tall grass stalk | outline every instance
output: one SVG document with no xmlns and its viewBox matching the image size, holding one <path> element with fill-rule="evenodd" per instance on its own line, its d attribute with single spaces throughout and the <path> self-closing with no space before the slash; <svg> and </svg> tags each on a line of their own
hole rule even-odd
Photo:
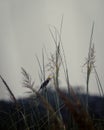
<svg viewBox="0 0 104 130">
<path fill-rule="evenodd" d="M 53 72 L 52 71 L 53 75 L 54 85 L 56 89 L 58 88 L 59 90 L 59 75 L 61 63 L 60 60 L 60 54 L 61 56 L 60 51 L 60 37 L 56 28 L 55 26 L 54 28 L 56 35 L 55 37 L 51 29 L 49 28 L 50 33 L 54 41 L 56 47 L 55 56 L 51 58 L 54 58 L 52 59 L 51 60 L 52 63 L 51 64 L 52 66 L 50 67 L 54 69 L 52 70 Z M 60 102 L 58 93 L 56 94 L 56 98 L 57 110 L 58 110 L 60 106 Z M 62 116 L 60 111 L 59 109 L 58 114 L 59 116 L 62 121 Z"/>
<path fill-rule="evenodd" d="M 95 76 L 98 88 L 100 95 L 100 96 L 104 97 L 104 93 L 103 89 L 99 76 L 95 67 L 96 66 L 93 66 L 95 74 Z"/>
<path fill-rule="evenodd" d="M 42 60 L 43 72 L 43 77 L 44 83 L 46 79 L 45 70 L 45 63 L 44 54 L 44 50 L 42 48 L 42 58 L 43 62 Z M 48 124 L 48 129 L 50 130 L 50 115 L 49 110 L 47 110 L 47 114 Z M 44 90 L 45 97 L 48 102 L 48 94 L 47 87 L 45 87 Z"/>
<path fill-rule="evenodd" d="M 1 75 L 0 76 L 0 77 L 5 86 L 8 91 L 10 95 L 11 100 L 17 105 L 17 101 L 15 96 L 9 86 Z"/>
<path fill-rule="evenodd" d="M 88 103 L 89 89 L 89 81 L 90 77 L 93 67 L 95 60 L 94 50 L 93 37 L 94 25 L 94 21 L 93 23 L 91 32 L 90 41 L 89 48 L 88 57 L 86 62 L 83 66 L 87 65 L 85 66 L 87 66 L 87 70 L 86 77 L 87 75 L 86 84 L 86 110 L 88 113 Z"/>
<path fill-rule="evenodd" d="M 42 66 L 41 64 L 38 57 L 36 56 L 40 70 L 41 74 L 41 78 L 40 76 L 42 82 L 45 82 L 46 78 L 46 76 L 45 72 L 46 74 L 45 69 L 45 63 L 44 54 L 44 50 L 42 48 Z M 42 88 L 42 91 L 47 101 L 48 101 L 48 94 L 47 87 L 43 87 L 45 88 Z M 49 115 L 50 116 L 48 109 L 47 111 L 48 125 L 48 129 L 50 129 L 50 122 L 49 117 L 50 119 Z"/>
</svg>

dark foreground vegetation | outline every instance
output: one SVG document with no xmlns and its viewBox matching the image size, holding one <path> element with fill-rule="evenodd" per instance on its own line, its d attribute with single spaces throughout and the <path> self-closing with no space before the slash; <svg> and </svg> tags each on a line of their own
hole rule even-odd
<svg viewBox="0 0 104 130">
<path fill-rule="evenodd" d="M 46 130 L 48 129 L 48 125 L 51 125 L 52 121 L 53 120 L 49 120 L 50 122 L 48 122 L 48 116 L 47 112 L 44 106 L 44 105 L 38 97 L 37 98 L 33 96 L 29 97 L 31 98 L 18 99 L 17 103 L 18 105 L 17 107 L 16 104 L 13 103 L 8 101 L 0 101 L 0 130 L 39 130 Z M 91 116 L 91 118 L 93 122 L 94 127 L 98 130 L 104 130 L 104 98 L 103 98 L 96 96 L 89 96 L 89 108 L 88 110 Z M 64 123 L 67 130 L 76 129 L 78 128 L 78 126 L 73 120 L 71 113 L 70 113 L 65 105 L 63 105 L 63 101 L 60 99 L 60 110 L 62 117 Z M 58 109 L 56 107 L 55 98 L 54 98 L 56 94 L 55 95 L 55 91 L 51 90 L 47 90 L 48 92 L 48 101 L 52 106 L 54 109 L 54 110 Z M 84 105 L 85 99 L 86 96 L 83 94 L 78 95 L 80 96 L 82 104 Z M 68 93 L 64 91 L 64 93 L 68 98 Z M 58 111 L 56 111 L 57 116 L 58 115 Z"/>
</svg>

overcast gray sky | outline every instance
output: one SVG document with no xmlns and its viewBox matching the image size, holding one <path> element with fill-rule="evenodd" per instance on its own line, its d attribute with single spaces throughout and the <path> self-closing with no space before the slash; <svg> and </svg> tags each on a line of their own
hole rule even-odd
<svg viewBox="0 0 104 130">
<path fill-rule="evenodd" d="M 103 52 L 104 44 L 104 0 L 0 0 L 0 73 L 5 79 L 14 93 L 18 96 L 23 95 L 25 90 L 21 87 L 22 82 L 21 67 L 24 67 L 32 76 L 36 82 L 36 86 L 40 85 L 39 84 L 38 79 L 38 66 L 36 62 L 35 54 L 37 54 L 40 58 L 42 49 L 45 45 L 48 53 L 53 52 L 54 48 L 54 43 L 53 43 L 49 33 L 49 25 L 55 25 L 59 30 L 62 15 L 64 15 L 63 25 L 62 32 L 62 39 L 63 45 L 65 52 L 69 71 L 70 81 L 73 86 L 80 85 L 84 86 L 85 90 L 85 74 L 81 72 L 82 66 L 85 62 L 85 57 L 87 57 L 90 36 L 92 23 L 94 20 L 95 24 L 93 39 L 94 44 L 95 42 L 96 58 L 96 68 L 99 74 L 101 81 L 103 86 L 104 84 L 103 78 L 104 74 L 104 62 L 103 58 L 104 54 Z M 96 94 L 98 91 L 94 77 L 94 73 L 91 76 L 90 88 L 90 92 Z M 8 96 L 6 89 L 3 89 L 3 85 L 0 80 L 0 98 L 4 98 Z M 60 79 L 63 86 L 64 84 L 64 80 Z"/>
</svg>

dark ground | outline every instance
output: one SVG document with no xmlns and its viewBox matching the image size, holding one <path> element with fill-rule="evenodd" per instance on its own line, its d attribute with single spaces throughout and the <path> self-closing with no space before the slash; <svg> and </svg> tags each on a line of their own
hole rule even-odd
<svg viewBox="0 0 104 130">
<path fill-rule="evenodd" d="M 38 125 L 42 126 L 42 125 L 47 119 L 46 115 L 46 111 L 41 102 L 38 98 L 36 99 L 32 98 L 34 97 L 28 97 L 30 98 L 18 99 L 18 111 L 14 103 L 7 101 L 0 100 L 0 130 L 26 130 L 27 126 L 30 128 L 31 126 L 31 129 L 29 130 L 38 130 Z M 104 129 L 104 98 L 96 96 L 89 96 L 89 112 L 93 120 L 95 125 L 102 124 Z M 63 107 L 61 110 L 61 112 L 64 122 L 66 123 L 70 121 L 71 123 L 71 117 L 68 115 L 71 115 L 67 109 L 68 108 Z M 55 95 L 55 92 L 50 90 L 48 92 L 48 99 L 51 104 L 55 110 L 56 107 L 55 102 L 55 99 L 53 95 Z M 82 94 L 79 95 L 79 96 L 83 104 L 85 103 L 85 99 L 86 95 Z M 43 127 L 39 130 L 44 130 L 45 128 Z M 60 99 L 60 104 L 63 104 L 61 100 Z M 25 122 L 24 120 L 25 117 Z M 67 93 L 66 94 L 67 96 Z M 47 122 L 46 123 L 47 125 Z"/>
</svg>

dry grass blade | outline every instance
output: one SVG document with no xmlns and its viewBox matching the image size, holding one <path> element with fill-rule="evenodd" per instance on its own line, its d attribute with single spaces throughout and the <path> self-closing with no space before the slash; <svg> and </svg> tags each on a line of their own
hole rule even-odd
<svg viewBox="0 0 104 130">
<path fill-rule="evenodd" d="M 91 33 L 90 40 L 89 49 L 87 61 L 84 63 L 83 68 L 86 64 L 87 70 L 86 77 L 87 75 L 86 84 L 86 111 L 88 111 L 88 102 L 89 88 L 89 82 L 91 73 L 95 62 L 95 51 L 93 42 L 93 38 L 94 26 L 94 21 L 93 23 Z"/>
<path fill-rule="evenodd" d="M 20 68 L 22 69 L 22 73 L 24 77 L 23 83 L 24 87 L 31 88 L 34 86 L 34 82 L 32 82 L 31 77 L 26 71 L 24 68 Z"/>
<path fill-rule="evenodd" d="M 44 50 L 42 48 L 42 58 L 43 62 L 42 63 L 43 69 L 42 73 L 43 71 L 43 81 L 45 81 L 45 61 L 44 54 Z"/>
<path fill-rule="evenodd" d="M 95 66 L 93 66 L 95 74 L 96 80 L 98 87 L 100 95 L 104 97 L 104 93 L 102 85 L 100 81 L 100 79 L 96 69 Z"/>
<path fill-rule="evenodd" d="M 74 103 L 67 97 L 58 89 L 57 90 L 59 94 L 66 106 L 68 108 L 72 115 L 75 121 L 78 125 L 80 130 L 84 130 L 82 129 L 86 130 L 90 129 L 88 130 L 94 130 L 93 123 L 91 119 L 90 118 L 90 117 L 86 111 L 85 109 L 84 111 L 84 109 L 80 102 L 77 103 L 77 102 Z"/>
<path fill-rule="evenodd" d="M 17 104 L 17 101 L 13 93 L 8 85 L 1 75 L 0 76 L 0 77 L 2 81 L 6 87 L 10 95 L 12 101 L 16 104 Z"/>
<path fill-rule="evenodd" d="M 42 76 L 42 78 L 41 78 L 43 82 L 43 79 L 44 75 L 41 64 L 37 55 L 36 54 L 36 58 L 40 69 L 40 72 Z"/>
</svg>

